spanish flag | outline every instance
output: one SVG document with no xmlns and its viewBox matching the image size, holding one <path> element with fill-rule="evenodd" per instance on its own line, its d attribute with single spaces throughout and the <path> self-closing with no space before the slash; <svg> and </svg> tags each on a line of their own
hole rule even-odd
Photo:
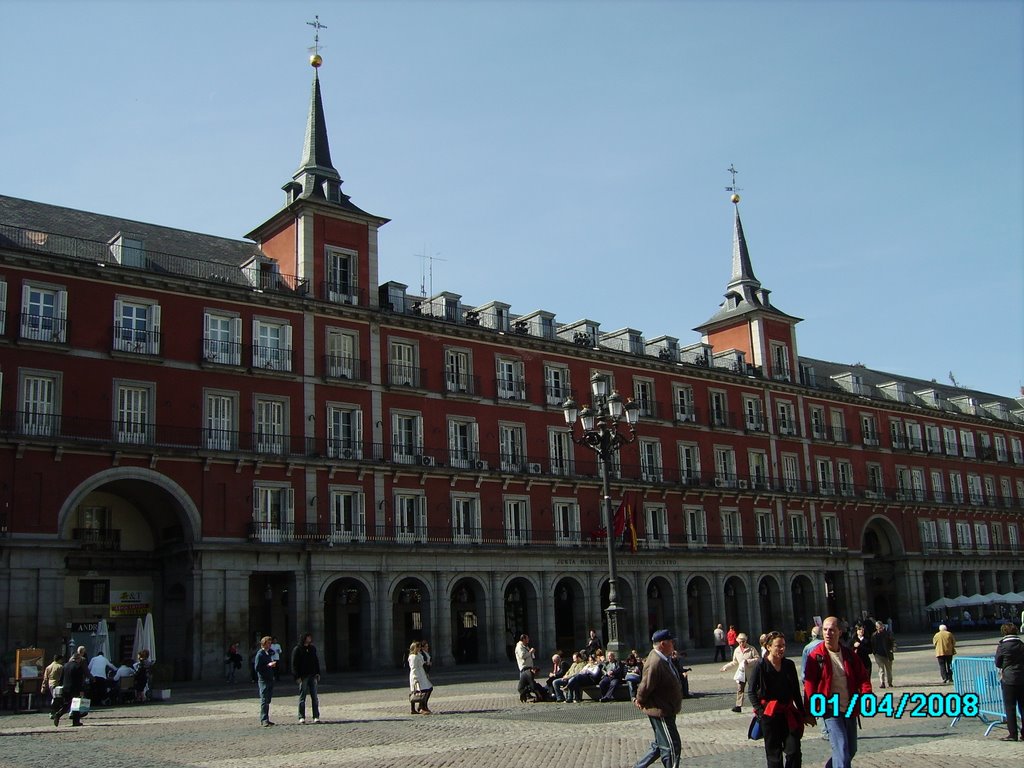
<svg viewBox="0 0 1024 768">
<path fill-rule="evenodd" d="M 622 536 L 626 526 L 626 499 L 624 497 L 613 516 L 612 527 L 615 539 L 617 539 Z"/>
<path fill-rule="evenodd" d="M 630 538 L 630 551 L 634 553 L 637 552 L 638 547 L 636 525 L 635 527 L 634 510 L 631 505 L 627 505 L 626 512 L 626 516 L 628 519 Z"/>
</svg>

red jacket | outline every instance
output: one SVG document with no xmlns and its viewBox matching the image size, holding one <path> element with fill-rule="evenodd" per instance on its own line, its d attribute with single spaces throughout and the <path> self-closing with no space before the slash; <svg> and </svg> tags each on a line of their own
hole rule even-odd
<svg viewBox="0 0 1024 768">
<path fill-rule="evenodd" d="M 810 712 L 810 695 L 817 693 L 827 696 L 832 694 L 832 679 L 833 675 L 832 664 L 825 643 L 821 643 L 809 653 L 804 673 L 804 682 L 805 708 Z M 869 675 L 862 662 L 854 651 L 840 644 L 840 651 L 850 695 L 871 693 L 872 689 Z"/>
</svg>

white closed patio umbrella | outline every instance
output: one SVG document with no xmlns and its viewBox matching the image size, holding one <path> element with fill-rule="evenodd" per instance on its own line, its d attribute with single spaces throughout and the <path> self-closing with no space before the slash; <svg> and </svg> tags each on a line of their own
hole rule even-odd
<svg viewBox="0 0 1024 768">
<path fill-rule="evenodd" d="M 153 618 L 151 613 L 147 613 L 144 622 L 144 646 L 149 652 L 149 661 L 154 664 L 157 659 L 157 655 L 155 645 L 155 636 L 153 624 Z"/>
<path fill-rule="evenodd" d="M 101 618 L 98 622 L 95 634 L 95 639 L 93 645 L 93 654 L 95 657 L 100 651 L 109 662 L 110 656 L 108 626 L 106 620 Z"/>
<path fill-rule="evenodd" d="M 144 647 L 145 639 L 143 619 L 141 617 L 137 617 L 133 643 L 132 656 L 133 659 L 137 658 L 138 654 Z"/>
</svg>

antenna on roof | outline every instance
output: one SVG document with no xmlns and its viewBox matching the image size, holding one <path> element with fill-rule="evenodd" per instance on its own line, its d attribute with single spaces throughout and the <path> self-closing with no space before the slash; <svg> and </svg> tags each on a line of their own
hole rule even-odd
<svg viewBox="0 0 1024 768">
<path fill-rule="evenodd" d="M 423 260 L 421 267 L 421 276 L 420 295 L 425 298 L 428 296 L 426 292 L 427 287 L 425 271 L 429 269 L 429 278 L 430 296 L 433 296 L 432 274 L 433 264 L 434 261 L 448 261 L 436 255 L 432 256 L 426 253 L 416 254 L 416 256 Z M 423 251 L 427 250 L 425 245 Z"/>
<path fill-rule="evenodd" d="M 319 67 L 322 62 L 322 58 L 319 54 L 319 30 L 327 26 L 320 23 L 318 15 L 315 14 L 314 21 L 305 23 L 308 25 L 314 27 L 315 31 L 314 36 L 314 45 L 308 49 L 314 54 L 310 57 L 310 64 L 315 68 Z"/>
<path fill-rule="evenodd" d="M 732 193 L 731 200 L 735 205 L 741 200 L 738 192 L 742 190 L 736 185 L 736 175 L 738 172 L 732 163 L 726 171 L 731 174 L 732 182 L 730 186 L 726 186 L 725 190 Z"/>
</svg>

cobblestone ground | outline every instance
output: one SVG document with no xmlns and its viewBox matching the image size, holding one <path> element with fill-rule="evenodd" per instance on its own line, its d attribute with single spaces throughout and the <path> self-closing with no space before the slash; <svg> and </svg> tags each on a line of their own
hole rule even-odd
<svg viewBox="0 0 1024 768">
<path fill-rule="evenodd" d="M 67 721 L 55 729 L 45 713 L 0 716 L 0 767 L 5 768 L 55 768 L 79 764 L 104 768 L 279 768 L 329 766 L 393 766 L 397 768 L 460 768 L 464 766 L 590 768 L 631 766 L 651 742 L 648 721 L 629 703 L 521 704 L 515 694 L 514 675 L 504 668 L 436 670 L 432 716 L 409 716 L 404 675 L 395 672 L 381 678 L 336 676 L 324 681 L 321 693 L 321 724 L 297 725 L 293 684 L 279 681 L 272 710 L 275 728 L 259 728 L 255 686 L 241 683 L 231 687 L 196 684 L 173 689 L 172 701 L 101 709 L 87 716 L 84 727 L 72 729 Z M 1021 763 L 1024 745 L 997 741 L 1006 729 L 997 727 L 987 738 L 980 719 L 964 719 L 951 729 L 949 717 L 904 718 L 865 718 L 856 764 L 882 768 L 964 768 Z M 703 653 L 692 658 L 691 686 L 697 697 L 685 701 L 679 724 L 683 742 L 683 765 L 692 768 L 764 765 L 763 744 L 745 739 L 750 713 L 732 714 L 732 679 Z M 940 685 L 929 638 L 917 637 L 904 639 L 895 661 L 896 696 L 910 692 L 951 694 L 951 687 Z M 809 728 L 802 743 L 805 765 L 823 765 L 828 756 L 827 743 L 819 738 L 820 728 Z M 961 655 L 991 656 L 998 637 L 980 633 L 959 641 Z"/>
</svg>

